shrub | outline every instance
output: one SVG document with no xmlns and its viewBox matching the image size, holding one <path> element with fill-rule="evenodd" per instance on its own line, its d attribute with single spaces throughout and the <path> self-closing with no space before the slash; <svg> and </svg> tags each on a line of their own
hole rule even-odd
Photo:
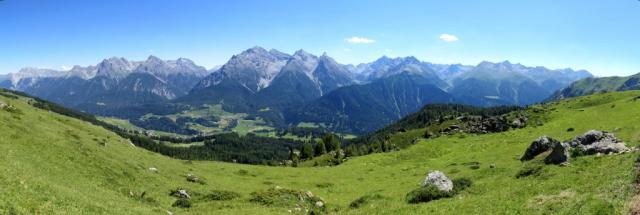
<svg viewBox="0 0 640 215">
<path fill-rule="evenodd" d="M 172 207 L 189 208 L 192 206 L 191 201 L 189 199 L 185 198 L 179 198 L 179 199 L 175 201 L 172 205 Z"/>
<path fill-rule="evenodd" d="M 232 200 L 240 197 L 240 194 L 235 192 L 222 190 L 213 190 L 212 192 L 208 194 L 203 197 L 203 200 L 208 201 L 223 201 Z"/>
<path fill-rule="evenodd" d="M 440 191 L 436 186 L 429 184 L 428 185 L 421 187 L 410 192 L 406 195 L 406 200 L 410 203 L 414 204 L 424 202 L 428 202 L 434 200 L 450 197 L 453 195 L 452 192 L 448 192 Z"/>
<path fill-rule="evenodd" d="M 407 194 L 406 198 L 407 202 L 414 204 L 423 202 L 427 202 L 438 199 L 445 198 L 453 197 L 472 185 L 472 181 L 467 178 L 458 178 L 452 180 L 453 186 L 452 190 L 448 192 L 440 191 L 436 186 L 429 184 L 414 190 Z"/>
<path fill-rule="evenodd" d="M 371 201 L 376 200 L 383 199 L 384 197 L 378 194 L 374 194 L 372 195 L 368 195 L 362 196 L 350 203 L 350 208 L 358 208 L 362 206 L 370 203 Z"/>
<path fill-rule="evenodd" d="M 472 181 L 470 179 L 466 178 L 462 178 L 453 179 L 452 181 L 453 185 L 453 190 L 451 191 L 455 194 L 457 194 L 464 190 L 472 185 Z"/>
</svg>

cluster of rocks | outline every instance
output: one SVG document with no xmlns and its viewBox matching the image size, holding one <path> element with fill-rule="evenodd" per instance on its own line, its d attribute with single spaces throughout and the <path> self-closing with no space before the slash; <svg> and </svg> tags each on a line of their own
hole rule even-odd
<svg viewBox="0 0 640 215">
<path fill-rule="evenodd" d="M 523 115 L 519 115 L 514 119 L 513 120 L 510 125 L 513 128 L 522 128 L 526 127 L 528 120 L 529 119 L 525 116 Z"/>
<path fill-rule="evenodd" d="M 631 151 L 631 149 L 625 146 L 624 142 L 617 138 L 616 138 L 614 134 L 603 131 L 591 130 L 568 141 L 562 142 L 547 136 L 542 136 L 531 143 L 520 160 L 525 161 L 531 160 L 543 153 L 550 151 L 550 152 L 544 160 L 545 164 L 564 164 L 568 163 L 572 153 L 575 155 L 611 154 L 618 153 L 623 153 Z"/>
<path fill-rule="evenodd" d="M 600 153 L 605 154 L 627 152 L 631 150 L 626 147 L 624 142 L 615 137 L 614 134 L 606 132 L 594 130 L 592 130 L 582 135 L 578 136 L 567 143 L 572 147 L 575 147 L 580 151 L 587 155 Z"/>
<path fill-rule="evenodd" d="M 511 128 L 522 128 L 526 127 L 528 120 L 527 116 L 519 115 L 514 119 L 510 123 L 506 115 L 499 116 L 492 116 L 488 117 L 480 116 L 461 116 L 456 119 L 461 123 L 455 124 L 441 130 L 440 133 L 445 135 L 449 135 L 454 133 L 461 132 L 480 134 L 502 132 L 506 131 Z"/>
</svg>

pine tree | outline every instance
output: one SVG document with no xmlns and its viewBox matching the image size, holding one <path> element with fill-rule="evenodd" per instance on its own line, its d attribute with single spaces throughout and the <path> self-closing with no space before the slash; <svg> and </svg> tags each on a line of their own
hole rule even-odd
<svg viewBox="0 0 640 215">
<path fill-rule="evenodd" d="M 315 153 L 317 157 L 318 156 L 324 154 L 327 152 L 326 149 L 325 144 L 321 141 L 319 141 L 316 145 Z"/>
<path fill-rule="evenodd" d="M 328 133 L 323 136 L 322 141 L 325 145 L 327 151 L 338 151 L 340 148 L 340 142 L 336 136 L 331 133 Z"/>
<path fill-rule="evenodd" d="M 307 143 L 304 144 L 302 150 L 302 158 L 305 159 L 313 158 L 315 154 L 314 149 L 312 145 L 312 144 L 307 142 Z"/>
</svg>

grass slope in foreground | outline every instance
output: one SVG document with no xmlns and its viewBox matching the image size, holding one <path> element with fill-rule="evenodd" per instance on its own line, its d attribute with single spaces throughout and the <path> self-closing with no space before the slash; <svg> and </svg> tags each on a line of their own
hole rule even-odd
<svg viewBox="0 0 640 215">
<path fill-rule="evenodd" d="M 494 134 L 471 136 L 458 135 L 421 141 L 417 144 L 401 151 L 357 157 L 337 167 L 305 168 L 289 168 L 245 165 L 217 162 L 191 162 L 172 159 L 131 146 L 127 141 L 106 130 L 88 123 L 31 107 L 24 98 L 16 99 L 0 96 L 0 102 L 15 106 L 17 111 L 0 110 L 0 191 L 0 213 L 35 214 L 165 214 L 169 211 L 179 214 L 287 214 L 293 207 L 283 206 L 265 206 L 249 201 L 251 192 L 266 190 L 275 186 L 311 191 L 324 199 L 329 213 L 352 214 L 503 214 L 626 214 L 633 194 L 635 153 L 600 157 L 588 156 L 573 159 L 569 167 L 545 166 L 540 175 L 516 179 L 515 175 L 524 166 L 518 159 L 532 140 L 542 135 L 548 135 L 561 139 L 567 139 L 590 129 L 618 130 L 615 134 L 630 146 L 637 146 L 640 140 L 640 103 L 638 90 L 595 95 L 554 103 L 546 107 L 548 120 L 544 125 Z M 421 204 L 407 204 L 404 195 L 416 188 L 429 170 L 441 170 L 451 178 L 468 177 L 474 184 L 455 197 Z M 197 201 L 188 209 L 170 207 L 177 199 L 169 196 L 169 192 L 179 187 L 186 188 L 188 192 L 206 194 L 218 189 L 240 193 L 240 198 L 224 201 Z M 392 139 L 405 139 L 400 136 L 421 136 L 424 132 L 420 129 L 399 134 Z M 187 182 L 186 177 L 190 172 L 205 180 L 205 184 Z M 348 207 L 355 200 L 366 195 L 377 197 L 358 203 L 358 208 Z M 479 169 L 472 169 L 466 164 L 479 162 Z M 150 167 L 157 168 L 157 172 L 149 171 Z M 566 132 L 571 126 L 576 131 Z"/>
</svg>

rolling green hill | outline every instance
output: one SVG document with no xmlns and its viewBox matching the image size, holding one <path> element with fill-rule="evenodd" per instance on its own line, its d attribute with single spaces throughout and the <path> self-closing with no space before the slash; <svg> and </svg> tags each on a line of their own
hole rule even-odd
<svg viewBox="0 0 640 215">
<path fill-rule="evenodd" d="M 573 83 L 569 86 L 565 88 L 554 93 L 548 100 L 556 100 L 573 97 L 589 95 L 597 93 L 610 92 L 617 91 L 636 90 L 640 89 L 640 74 L 630 76 L 626 77 L 602 77 L 598 78 L 592 77 L 582 79 Z"/>
<path fill-rule="evenodd" d="M 600 156 L 586 156 L 574 158 L 568 166 L 543 166 L 538 176 L 515 178 L 516 174 L 526 166 L 518 160 L 533 139 L 543 135 L 549 135 L 564 140 L 592 129 L 612 131 L 630 146 L 640 145 L 640 91 L 629 91 L 586 96 L 535 107 L 534 114 L 544 115 L 542 124 L 500 133 L 477 135 L 460 134 L 432 139 L 419 139 L 417 144 L 399 151 L 356 157 L 336 167 L 292 168 L 257 166 L 208 161 L 185 161 L 168 158 L 133 146 L 126 140 L 109 131 L 89 123 L 32 107 L 32 100 L 2 92 L 0 97 L 0 140 L 0 191 L 0 214 L 166 214 L 170 213 L 181 214 L 275 214 L 304 213 L 295 209 L 298 195 L 297 190 L 310 191 L 325 202 L 325 213 L 354 214 L 626 214 L 633 203 L 636 153 Z M 455 197 L 419 204 L 408 204 L 404 195 L 417 188 L 429 170 L 440 170 L 452 178 L 466 177 L 474 183 Z M 177 199 L 169 193 L 178 188 L 185 188 L 193 198 L 191 208 L 171 207 Z M 391 136 L 391 142 L 423 136 L 424 129 L 414 129 Z M 240 194 L 230 200 L 218 197 L 222 190 Z M 203 183 L 188 182 L 188 174 L 197 175 Z M 349 207 L 353 201 L 364 196 L 371 196 L 362 199 L 353 207 Z M 294 189 L 270 189 L 276 186 Z"/>
</svg>

